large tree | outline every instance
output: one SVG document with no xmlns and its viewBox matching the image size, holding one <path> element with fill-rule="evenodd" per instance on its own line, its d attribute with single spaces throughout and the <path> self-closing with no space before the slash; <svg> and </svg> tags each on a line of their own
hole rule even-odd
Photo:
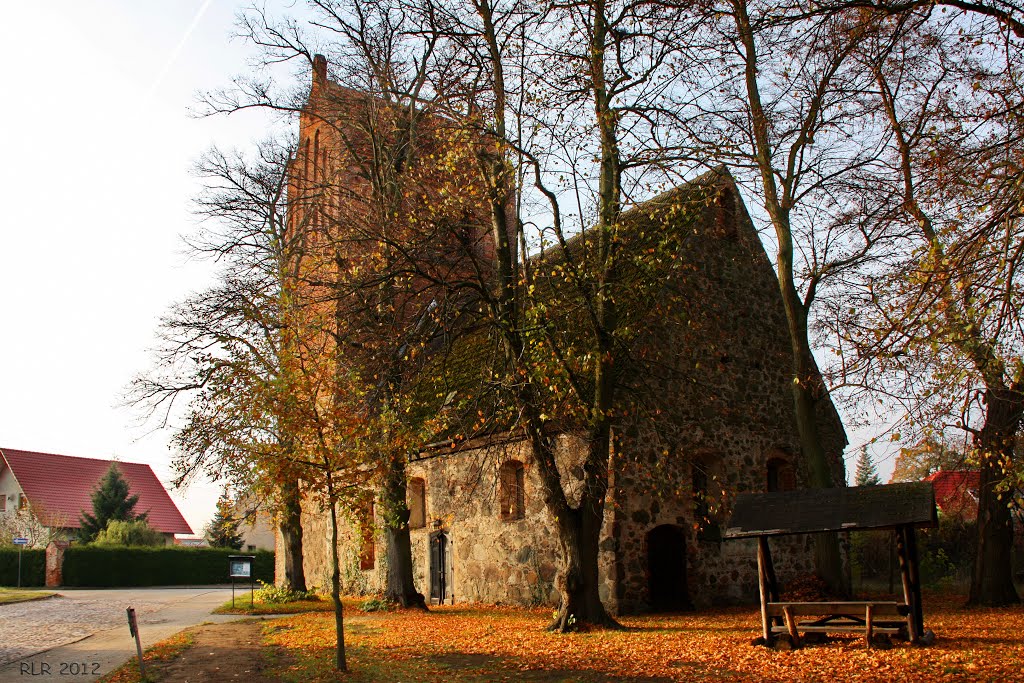
<svg viewBox="0 0 1024 683">
<path fill-rule="evenodd" d="M 100 532 L 104 530 L 111 521 L 146 521 L 147 513 L 135 514 L 135 507 L 139 499 L 139 494 L 131 494 L 129 484 L 122 474 L 116 463 L 112 463 L 108 470 L 96 485 L 91 495 L 92 513 L 83 512 L 80 519 L 80 537 L 87 542 L 94 540 Z"/>
<path fill-rule="evenodd" d="M 561 566 L 555 582 L 562 598 L 550 628 L 563 631 L 584 623 L 616 625 L 601 602 L 598 590 L 598 546 L 608 492 L 613 429 L 627 412 L 621 387 L 637 330 L 627 325 L 620 304 L 628 289 L 622 278 L 629 259 L 621 247 L 626 235 L 619 219 L 626 205 L 651 197 L 662 182 L 672 178 L 661 170 L 683 155 L 667 132 L 663 84 L 690 28 L 680 10 L 659 3 L 594 1 L 534 6 L 527 3 L 479 1 L 442 5 L 448 34 L 464 70 L 461 96 L 452 101 L 453 116 L 479 143 L 474 146 L 475 163 L 457 166 L 484 188 L 493 250 L 474 287 L 481 302 L 481 320 L 500 343 L 499 377 L 505 403 L 517 418 L 516 428 L 531 446 L 548 512 L 557 524 Z M 556 425 L 581 438 L 585 455 L 579 499 L 568 493 L 576 484 L 562 473 L 555 446 Z M 537 247 L 548 251 L 543 259 L 527 252 Z M 555 313 L 563 305 L 579 315 Z"/>
<path fill-rule="evenodd" d="M 196 212 L 204 221 L 202 229 L 189 239 L 193 253 L 221 264 L 215 284 L 174 306 L 161 322 L 155 366 L 132 383 L 130 401 L 147 409 L 160 425 L 174 427 L 176 486 L 184 486 L 199 474 L 230 482 L 237 490 L 245 490 L 269 501 L 279 513 L 279 527 L 284 541 L 285 581 L 292 590 L 305 590 L 299 500 L 301 495 L 297 471 L 288 467 L 296 439 L 282 428 L 270 388 L 280 376 L 285 332 L 283 283 L 302 255 L 303 245 L 285 235 L 287 167 L 291 146 L 273 139 L 261 143 L 252 157 L 211 149 L 195 166 L 205 188 L 196 199 Z M 188 402 L 182 416 L 175 409 L 180 402 Z"/>
<path fill-rule="evenodd" d="M 240 522 L 235 510 L 235 503 L 226 489 L 218 499 L 214 516 L 205 529 L 205 537 L 211 547 L 230 548 L 236 550 L 241 550 L 244 540 L 239 530 Z"/>
<path fill-rule="evenodd" d="M 858 310 L 856 315 L 844 315 L 852 359 L 851 375 L 879 387 L 911 408 L 910 436 L 960 427 L 973 435 L 973 452 L 966 458 L 981 468 L 978 551 L 970 593 L 970 602 L 995 605 L 1018 601 L 1010 570 L 1012 498 L 1005 479 L 1014 459 L 1014 443 L 1024 411 L 1024 367 L 1022 359 L 1020 268 L 1024 259 L 1024 239 L 1021 184 L 1022 95 L 1020 39 L 1005 31 L 1005 23 L 956 13 L 935 13 L 923 8 L 892 17 L 884 30 L 862 46 L 861 61 L 874 80 L 874 102 L 889 135 L 883 164 L 866 171 L 864 188 L 882 208 L 877 221 L 899 237 L 901 247 L 853 283 L 841 311 Z"/>
</svg>

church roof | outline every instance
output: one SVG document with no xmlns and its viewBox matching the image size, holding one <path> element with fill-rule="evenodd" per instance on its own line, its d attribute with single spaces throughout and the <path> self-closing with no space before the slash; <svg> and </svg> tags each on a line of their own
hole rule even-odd
<svg viewBox="0 0 1024 683">
<path fill-rule="evenodd" d="M 99 481 L 115 461 L 26 451 L 2 448 L 0 454 L 4 466 L 9 467 L 33 509 L 43 523 L 49 526 L 78 529 L 83 511 L 92 511 L 91 495 Z M 140 496 L 134 512 L 148 514 L 147 521 L 152 528 L 162 533 L 192 534 L 192 530 L 148 464 L 117 461 L 117 465 L 129 485 L 130 493 Z"/>
</svg>

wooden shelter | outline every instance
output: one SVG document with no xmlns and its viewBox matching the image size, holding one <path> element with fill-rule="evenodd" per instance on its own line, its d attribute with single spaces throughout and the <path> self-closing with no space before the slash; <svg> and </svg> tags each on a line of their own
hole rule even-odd
<svg viewBox="0 0 1024 683">
<path fill-rule="evenodd" d="M 896 634 L 905 632 L 911 642 L 920 643 L 924 633 L 915 527 L 937 526 L 937 515 L 932 485 L 928 481 L 874 486 L 741 494 L 735 499 L 732 516 L 724 535 L 726 539 L 756 538 L 758 542 L 757 559 L 764 644 L 772 645 L 777 634 L 789 633 L 795 647 L 800 644 L 799 632 L 863 632 L 869 646 L 874 633 Z M 903 590 L 904 602 L 781 602 L 768 537 L 781 535 L 889 529 L 895 532 Z M 820 618 L 797 622 L 796 617 L 816 615 Z M 877 617 L 900 617 L 896 620 L 878 620 Z"/>
</svg>

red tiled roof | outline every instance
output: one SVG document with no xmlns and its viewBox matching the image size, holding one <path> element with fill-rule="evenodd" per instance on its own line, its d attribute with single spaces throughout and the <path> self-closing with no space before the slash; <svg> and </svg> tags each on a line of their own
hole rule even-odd
<svg viewBox="0 0 1024 683">
<path fill-rule="evenodd" d="M 80 528 L 80 517 L 83 511 L 92 511 L 91 495 L 100 480 L 114 461 L 66 456 L 0 448 L 0 455 L 10 469 L 36 513 L 45 524 L 70 528 Z M 138 514 L 148 513 L 147 521 L 152 528 L 163 533 L 193 534 L 192 530 L 148 464 L 117 462 L 117 466 L 128 483 L 131 493 L 140 495 L 134 511 Z"/>
<path fill-rule="evenodd" d="M 926 477 L 924 481 L 932 482 L 935 494 L 936 506 L 945 513 L 957 515 L 967 519 L 976 519 L 977 513 L 977 494 L 980 484 L 980 472 L 976 470 L 940 470 Z"/>
</svg>

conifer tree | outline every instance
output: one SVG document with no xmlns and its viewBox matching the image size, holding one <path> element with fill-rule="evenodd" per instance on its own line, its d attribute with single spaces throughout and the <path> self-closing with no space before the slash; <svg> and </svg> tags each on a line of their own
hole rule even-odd
<svg viewBox="0 0 1024 683">
<path fill-rule="evenodd" d="M 855 481 L 855 486 L 870 486 L 879 485 L 881 481 L 874 463 L 865 444 L 861 449 L 860 455 L 857 462 Z"/>
<path fill-rule="evenodd" d="M 92 514 L 84 512 L 80 519 L 80 536 L 83 541 L 90 542 L 114 520 L 125 521 L 146 520 L 147 514 L 136 515 L 134 509 L 139 499 L 139 495 L 130 495 L 130 488 L 116 464 L 112 463 L 105 475 L 101 478 L 91 496 L 93 510 Z"/>
<path fill-rule="evenodd" d="M 239 530 L 240 521 L 235 514 L 234 504 L 227 490 L 225 490 L 218 500 L 215 515 L 207 526 L 205 536 L 211 547 L 218 547 L 231 548 L 235 550 L 240 550 L 243 544 L 243 538 Z"/>
</svg>

